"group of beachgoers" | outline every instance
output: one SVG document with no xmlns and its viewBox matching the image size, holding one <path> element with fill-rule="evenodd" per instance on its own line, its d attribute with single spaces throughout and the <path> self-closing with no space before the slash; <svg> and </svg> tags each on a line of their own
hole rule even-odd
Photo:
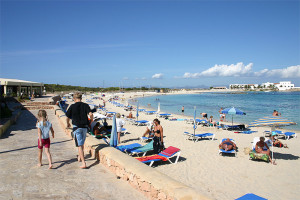
<svg viewBox="0 0 300 200">
<path fill-rule="evenodd" d="M 79 162 L 83 162 L 80 168 L 84 169 L 87 168 L 84 156 L 84 145 L 87 131 L 91 121 L 93 121 L 93 114 L 88 104 L 81 102 L 82 98 L 81 93 L 76 93 L 72 96 L 75 103 L 71 105 L 68 109 L 66 113 L 67 118 L 66 122 L 69 129 L 71 126 L 70 121 L 72 118 L 73 132 L 76 147 L 78 147 L 78 154 L 77 158 Z M 45 148 L 45 151 L 48 158 L 49 164 L 49 169 L 52 169 L 53 165 L 52 164 L 52 156 L 50 152 L 50 131 L 52 134 L 53 139 L 54 137 L 54 131 L 51 123 L 47 117 L 47 112 L 44 110 L 39 110 L 38 115 L 38 120 L 36 125 L 38 129 L 38 147 L 39 151 L 38 158 L 38 166 L 42 166 L 42 156 L 43 148 Z"/>
<path fill-rule="evenodd" d="M 70 120 L 72 119 L 73 134 L 76 146 L 78 148 L 77 160 L 83 164 L 79 167 L 83 169 L 87 168 L 84 156 L 84 145 L 87 133 L 89 129 L 94 136 L 101 136 L 110 134 L 109 129 L 112 127 L 107 125 L 106 118 L 102 124 L 98 121 L 94 120 L 92 111 L 89 105 L 83 102 L 82 101 L 82 94 L 77 92 L 72 96 L 75 103 L 70 106 L 66 112 L 67 120 L 67 127 L 71 128 Z M 54 139 L 54 132 L 52 125 L 49 121 L 45 110 L 39 110 L 38 115 L 38 120 L 36 125 L 38 129 L 38 147 L 39 151 L 38 158 L 38 166 L 42 166 L 42 153 L 44 147 L 49 163 L 49 169 L 52 169 L 52 157 L 50 151 L 50 131 L 52 135 Z M 146 130 L 141 137 L 148 137 L 153 139 L 153 145 L 154 153 L 158 153 L 164 148 L 163 133 L 163 128 L 157 118 L 147 124 Z M 265 138 L 260 136 L 260 141 L 255 144 L 255 152 L 268 155 L 271 163 L 276 164 L 271 159 L 270 154 L 270 150 L 268 146 L 265 142 Z M 228 138 L 219 145 L 219 149 L 224 149 L 225 151 L 236 150 L 238 146 L 233 141 Z M 125 121 L 121 117 L 120 113 L 116 113 L 116 121 L 118 137 L 118 143 L 121 143 L 120 138 L 123 126 L 125 125 Z M 272 134 L 271 139 L 274 146 L 287 148 L 287 144 L 283 144 L 276 138 L 276 134 Z M 211 125 L 216 126 L 217 124 L 211 115 L 209 119 L 207 113 L 201 113 L 202 119 L 206 119 Z M 225 121 L 226 117 L 222 112 L 223 108 L 219 109 L 220 117 L 220 121 Z M 282 114 L 275 110 L 274 109 L 273 116 L 278 116 Z M 126 118 L 134 118 L 131 111 Z M 182 112 L 184 112 L 184 106 L 182 106 Z"/>
</svg>

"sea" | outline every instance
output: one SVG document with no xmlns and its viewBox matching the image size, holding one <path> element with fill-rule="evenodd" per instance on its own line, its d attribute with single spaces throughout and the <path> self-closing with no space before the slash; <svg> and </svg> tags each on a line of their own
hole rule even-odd
<svg viewBox="0 0 300 200">
<path fill-rule="evenodd" d="M 219 121 L 219 111 L 221 107 L 224 108 L 234 107 L 239 109 L 246 113 L 246 115 L 227 115 L 225 120 L 230 122 L 233 120 L 234 124 L 239 123 L 248 124 L 255 120 L 259 119 L 266 116 L 271 116 L 274 110 L 277 110 L 281 115 L 283 117 L 289 120 L 297 123 L 297 125 L 286 126 L 285 129 L 300 130 L 300 92 L 242 92 L 238 93 L 228 92 L 204 92 L 206 93 L 190 94 L 162 95 L 138 98 L 137 101 L 139 105 L 149 111 L 151 110 L 156 111 L 158 108 L 158 104 L 160 101 L 160 107 L 161 113 L 165 113 L 182 114 L 182 106 L 184 106 L 184 114 L 187 118 L 191 118 L 194 114 L 194 107 L 196 110 L 197 118 L 202 118 L 201 113 L 207 113 L 209 118 L 211 115 L 215 121 Z"/>
</svg>

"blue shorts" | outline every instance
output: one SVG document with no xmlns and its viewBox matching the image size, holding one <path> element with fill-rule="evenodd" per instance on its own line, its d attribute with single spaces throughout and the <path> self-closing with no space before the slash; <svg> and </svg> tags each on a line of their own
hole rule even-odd
<svg viewBox="0 0 300 200">
<path fill-rule="evenodd" d="M 80 146 L 84 145 L 84 143 L 86 138 L 87 128 L 77 128 L 73 133 L 75 138 L 75 142 L 77 147 Z"/>
</svg>

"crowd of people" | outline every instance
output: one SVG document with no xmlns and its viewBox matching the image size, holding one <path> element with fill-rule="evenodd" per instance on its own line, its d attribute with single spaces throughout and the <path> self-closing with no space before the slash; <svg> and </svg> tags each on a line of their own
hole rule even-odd
<svg viewBox="0 0 300 200">
<path fill-rule="evenodd" d="M 72 125 L 75 144 L 78 149 L 78 155 L 77 157 L 78 161 L 82 163 L 80 168 L 87 168 L 84 156 L 84 145 L 87 133 L 89 129 L 93 135 L 98 136 L 109 135 L 110 133 L 111 126 L 109 126 L 105 118 L 102 123 L 101 122 L 93 119 L 93 114 L 88 104 L 82 102 L 82 95 L 79 93 L 74 93 L 73 98 L 75 103 L 70 106 L 66 112 L 67 120 L 67 127 L 72 127 L 70 122 L 72 119 Z M 49 169 L 52 169 L 52 157 L 50 151 L 50 134 L 51 132 L 54 139 L 54 132 L 52 125 L 49 121 L 45 110 L 40 110 L 38 113 L 37 129 L 38 127 L 38 147 L 39 151 L 38 158 L 38 166 L 42 166 L 42 153 L 44 147 L 49 163 Z M 164 131 L 159 119 L 155 118 L 153 121 L 148 123 L 145 131 L 141 137 L 147 137 L 153 139 L 153 152 L 157 154 L 164 149 Z M 270 155 L 270 150 L 265 141 L 265 137 L 260 137 L 260 140 L 255 145 L 255 152 L 261 154 L 266 154 L 273 165 L 275 164 Z M 226 151 L 237 150 L 237 145 L 231 139 L 227 138 L 222 141 L 219 145 L 219 148 Z M 116 123 L 118 144 L 122 143 L 120 137 L 121 135 L 122 129 L 126 123 L 122 118 L 120 113 L 116 113 Z M 288 148 L 286 144 L 283 144 L 276 136 L 275 132 L 270 135 L 273 146 Z M 202 119 L 206 119 L 212 126 L 216 126 L 217 122 L 213 120 L 213 116 L 208 117 L 208 113 L 201 113 Z M 223 108 L 219 109 L 220 117 L 220 121 L 224 121 L 227 117 L 222 112 Z M 273 116 L 281 116 L 281 113 L 275 110 L 274 109 Z M 134 118 L 131 111 L 127 117 L 128 118 Z M 184 112 L 184 106 L 182 106 L 182 112 Z"/>
</svg>

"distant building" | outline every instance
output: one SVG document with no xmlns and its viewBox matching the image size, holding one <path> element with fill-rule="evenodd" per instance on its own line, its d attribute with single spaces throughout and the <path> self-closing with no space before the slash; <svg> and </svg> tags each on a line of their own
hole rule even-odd
<svg viewBox="0 0 300 200">
<path fill-rule="evenodd" d="M 286 90 L 293 89 L 295 87 L 294 84 L 291 83 L 291 81 L 286 81 L 284 82 L 274 83 L 274 86 L 279 90 Z"/>
<path fill-rule="evenodd" d="M 219 87 L 214 87 L 211 89 L 222 90 L 227 90 L 227 87 L 223 86 Z"/>
<path fill-rule="evenodd" d="M 228 87 L 231 89 L 253 89 L 258 88 L 259 85 L 257 84 L 232 84 Z"/>
<path fill-rule="evenodd" d="M 27 81 L 14 79 L 10 79 L 0 78 L 0 94 L 3 95 L 3 94 L 9 96 L 19 96 L 22 94 L 30 96 L 32 96 L 33 92 L 37 95 L 38 94 L 42 95 L 43 94 L 44 84 L 42 83 Z"/>
<path fill-rule="evenodd" d="M 266 82 L 268 83 L 263 83 L 261 84 L 262 88 L 270 88 L 274 86 L 274 83 Z"/>
</svg>

